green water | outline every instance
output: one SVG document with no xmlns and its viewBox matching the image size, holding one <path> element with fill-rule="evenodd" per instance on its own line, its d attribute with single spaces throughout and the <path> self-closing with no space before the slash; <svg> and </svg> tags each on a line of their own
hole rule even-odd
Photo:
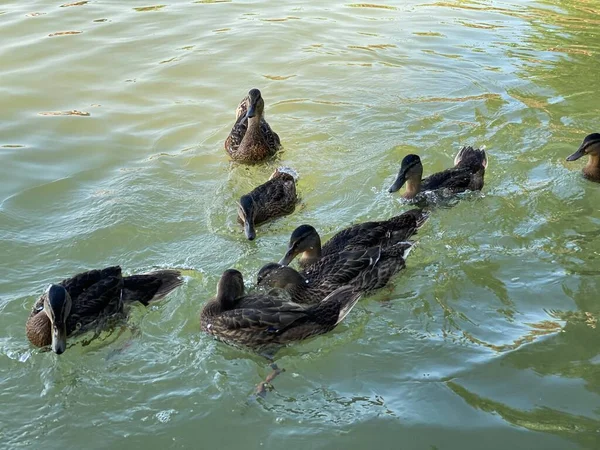
<svg viewBox="0 0 600 450">
<path fill-rule="evenodd" d="M 162 6 L 139 0 L 121 2 L 93 0 L 71 6 L 40 0 L 21 2 L 5 0 L 0 6 L 0 373 L 0 448 L 63 448 L 426 449 L 600 449 L 599 263 L 599 186 L 580 177 L 583 162 L 565 163 L 586 134 L 598 130 L 600 71 L 600 4 L 590 1 L 392 1 L 375 5 L 320 1 L 174 1 Z M 253 387 L 270 372 L 263 358 L 221 344 L 199 333 L 198 314 L 225 268 L 241 269 L 249 286 L 262 264 L 281 258 L 290 232 L 301 223 L 312 223 L 326 238 L 352 222 L 388 217 L 408 208 L 387 191 L 405 153 L 420 153 L 427 174 L 450 166 L 457 149 L 466 144 L 486 146 L 490 161 L 484 191 L 449 209 L 437 210 L 419 234 L 419 244 L 391 288 L 365 299 L 333 333 L 281 351 L 277 362 L 286 369 L 265 399 L 252 399 Z M 31 307 L 48 283 L 85 270 L 119 263 L 128 274 L 158 267 L 186 268 L 186 284 L 165 300 L 148 309 L 134 308 L 129 328 L 56 356 L 30 347 L 23 326 Z M 222 146 L 233 121 L 237 103 L 252 86 L 262 89 L 267 118 L 286 148 L 277 162 L 249 167 L 230 164 Z M 258 241 L 248 243 L 235 219 L 235 200 L 284 164 L 298 171 L 302 207 L 293 214 L 258 229 Z M 85 115 L 50 115 L 73 110 Z"/>
</svg>

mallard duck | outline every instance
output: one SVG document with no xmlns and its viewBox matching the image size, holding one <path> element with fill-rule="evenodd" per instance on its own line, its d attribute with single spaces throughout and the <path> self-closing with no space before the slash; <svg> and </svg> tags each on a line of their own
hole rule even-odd
<svg viewBox="0 0 600 450">
<path fill-rule="evenodd" d="M 164 297 L 183 282 L 179 272 L 175 270 L 160 270 L 144 274 L 123 277 L 119 265 L 99 270 L 93 270 L 81 273 L 71 278 L 66 279 L 57 284 L 51 284 L 48 289 L 35 304 L 26 324 L 26 334 L 32 344 L 39 347 L 50 345 L 54 353 L 61 354 L 66 350 L 67 338 L 76 332 L 81 333 L 93 328 L 103 326 L 103 322 L 114 316 L 126 316 L 125 305 L 137 301 L 147 306 L 150 302 Z"/>
<path fill-rule="evenodd" d="M 398 191 L 406 182 L 406 190 L 402 197 L 413 200 L 421 191 L 432 191 L 445 190 L 453 194 L 470 190 L 479 190 L 483 189 L 485 170 L 488 164 L 486 153 L 483 149 L 475 149 L 471 147 L 463 147 L 456 156 L 454 162 L 455 166 L 422 179 L 423 167 L 419 156 L 412 154 L 406 156 L 403 160 L 396 180 L 389 189 L 390 193 Z"/>
<path fill-rule="evenodd" d="M 567 161 L 574 161 L 586 155 L 589 155 L 589 159 L 587 165 L 582 170 L 584 177 L 595 182 L 600 182 L 600 133 L 594 133 L 585 137 L 582 143 L 576 152 L 567 157 Z"/>
<path fill-rule="evenodd" d="M 236 121 L 230 133 L 225 142 L 225 148 L 227 152 L 234 161 L 245 163 L 256 163 L 274 155 L 278 151 L 281 146 L 279 137 L 271 128 L 264 118 L 264 101 L 258 89 L 251 89 L 248 94 L 240 103 L 236 110 Z"/>
<path fill-rule="evenodd" d="M 346 316 L 354 306 L 360 297 L 360 293 L 356 292 L 349 286 L 342 286 L 316 305 L 303 305 L 292 302 L 288 296 L 257 293 L 244 296 L 244 284 L 242 275 L 238 270 L 230 269 L 223 273 L 218 284 L 216 297 L 207 303 L 202 310 L 200 317 L 201 329 L 206 332 L 231 345 L 244 346 L 257 350 L 264 350 L 273 346 L 278 346 L 328 332 L 337 326 Z"/>
<path fill-rule="evenodd" d="M 293 231 L 289 241 L 288 248 L 283 258 L 278 263 L 282 265 L 288 265 L 297 255 L 301 255 L 299 262 L 300 266 L 306 268 L 315 263 L 322 257 L 338 254 L 345 249 L 363 249 L 379 245 L 386 246 L 400 242 L 407 241 L 427 219 L 428 213 L 421 209 L 413 209 L 385 221 L 359 223 L 336 233 L 322 248 L 320 236 L 315 228 L 309 225 L 301 225 Z"/>
<path fill-rule="evenodd" d="M 330 255 L 322 258 L 310 267 L 310 272 L 299 273 L 291 267 L 273 263 L 268 264 L 262 267 L 257 276 L 257 286 L 262 287 L 285 289 L 295 303 L 310 304 L 317 303 L 341 286 L 350 285 L 357 291 L 366 293 L 384 287 L 393 275 L 405 267 L 405 260 L 413 244 L 405 242 L 382 248 L 381 246 L 360 250 L 342 252 L 338 255 Z"/>
<path fill-rule="evenodd" d="M 291 214 L 294 210 L 298 199 L 296 193 L 295 177 L 291 174 L 287 168 L 279 168 L 272 175 L 269 180 L 241 198 L 238 205 L 238 221 L 244 225 L 245 234 L 248 240 L 254 240 L 256 236 L 255 226 L 267 221 L 284 215 Z"/>
</svg>

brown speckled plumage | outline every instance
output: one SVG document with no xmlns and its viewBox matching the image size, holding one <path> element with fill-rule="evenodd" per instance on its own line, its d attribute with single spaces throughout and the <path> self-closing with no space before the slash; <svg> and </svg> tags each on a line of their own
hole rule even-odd
<svg viewBox="0 0 600 450">
<path fill-rule="evenodd" d="M 70 313 L 66 320 L 67 336 L 86 331 L 100 325 L 110 317 L 126 317 L 125 305 L 132 302 L 139 301 L 146 306 L 150 301 L 163 297 L 183 283 L 179 271 L 171 270 L 161 270 L 145 274 L 123 277 L 119 265 L 99 270 L 93 270 L 81 273 L 71 278 L 63 280 L 58 284 L 64 287 L 71 297 L 72 303 Z M 51 341 L 51 325 L 50 320 L 44 310 L 44 301 L 48 293 L 44 293 L 35 304 L 26 323 L 26 333 L 29 340 L 33 345 L 40 347 L 49 345 Z"/>
<path fill-rule="evenodd" d="M 236 110 L 236 121 L 231 130 L 225 142 L 225 148 L 232 160 L 244 163 L 254 163 L 262 161 L 272 156 L 280 149 L 281 145 L 279 137 L 271 128 L 264 118 L 264 101 L 258 89 L 252 89 L 246 97 L 241 101 Z M 255 116 L 248 118 L 247 114 L 251 106 L 255 106 Z"/>
<path fill-rule="evenodd" d="M 290 214 L 294 211 L 298 200 L 296 192 L 296 183 L 294 177 L 288 173 L 277 169 L 268 181 L 257 187 L 249 193 L 241 197 L 238 209 L 238 221 L 245 226 L 246 237 L 251 240 L 255 238 L 255 226 L 278 217 Z"/>
<path fill-rule="evenodd" d="M 200 315 L 201 329 L 206 332 L 231 345 L 244 346 L 257 350 L 283 345 L 295 341 L 301 340 L 330 331 L 345 317 L 361 296 L 348 286 L 341 287 L 317 305 L 303 305 L 292 302 L 287 295 L 255 294 L 244 295 L 243 279 L 240 272 L 230 269 L 224 273 L 219 282 L 217 296 L 206 304 Z"/>
<path fill-rule="evenodd" d="M 336 255 L 330 255 L 321 258 L 308 269 L 300 273 L 290 267 L 272 263 L 264 266 L 257 275 L 257 286 L 285 289 L 295 303 L 312 304 L 317 303 L 336 289 L 344 285 L 350 285 L 357 291 L 366 293 L 383 287 L 388 283 L 392 276 L 405 267 L 405 258 L 413 244 L 403 242 L 383 248 L 381 246 L 358 250 L 344 251 Z"/>
<path fill-rule="evenodd" d="M 318 233 L 311 225 L 303 225 L 295 229 L 291 236 L 285 256 L 280 260 L 280 264 L 288 265 L 297 255 L 301 255 L 299 265 L 305 269 L 305 276 L 311 269 L 311 265 L 315 264 L 321 258 L 337 255 L 344 250 L 355 250 L 378 246 L 386 247 L 401 242 L 407 241 L 424 224 L 429 214 L 421 209 L 413 209 L 384 221 L 363 222 L 349 227 L 335 234 L 325 245 L 321 246 L 321 241 Z"/>
</svg>

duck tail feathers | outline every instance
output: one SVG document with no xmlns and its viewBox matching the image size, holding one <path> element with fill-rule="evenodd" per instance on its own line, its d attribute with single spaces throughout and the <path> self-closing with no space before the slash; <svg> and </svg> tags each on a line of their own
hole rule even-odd
<svg viewBox="0 0 600 450">
<path fill-rule="evenodd" d="M 488 161 L 486 153 L 483 147 L 479 149 L 476 149 L 470 146 L 466 146 L 461 149 L 457 154 L 454 161 L 456 167 L 471 167 L 475 171 L 476 171 L 482 168 L 486 169 L 488 165 Z"/>
<path fill-rule="evenodd" d="M 338 317 L 335 325 L 339 324 L 344 319 L 357 303 L 361 296 L 361 292 L 355 291 L 352 286 L 347 285 L 339 288 L 330 294 L 321 302 L 320 306 L 327 308 L 331 306 L 339 306 Z"/>
<path fill-rule="evenodd" d="M 426 210 L 420 209 L 422 210 L 415 210 L 419 212 L 419 213 L 416 217 L 416 228 L 417 230 L 422 227 L 429 218 L 430 214 L 430 212 Z"/>
<path fill-rule="evenodd" d="M 158 300 L 163 298 L 183 283 L 183 279 L 180 272 L 176 270 L 158 270 L 148 273 L 124 277 L 123 300 L 125 303 L 138 301 L 146 306 L 152 301 Z"/>
</svg>

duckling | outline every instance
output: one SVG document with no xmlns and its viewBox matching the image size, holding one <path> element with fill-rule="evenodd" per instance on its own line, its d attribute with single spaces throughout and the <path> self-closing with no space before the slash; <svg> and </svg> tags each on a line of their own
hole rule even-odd
<svg viewBox="0 0 600 450">
<path fill-rule="evenodd" d="M 407 187 L 403 197 L 407 199 L 413 199 L 423 191 L 432 191 L 445 190 L 453 194 L 469 190 L 482 190 L 484 183 L 484 177 L 488 162 L 485 150 L 471 147 L 463 147 L 456 156 L 454 162 L 454 167 L 434 174 L 422 180 L 423 167 L 419 156 L 412 154 L 406 156 L 403 160 L 396 180 L 389 189 L 390 193 L 396 192 L 406 183 Z"/>
<path fill-rule="evenodd" d="M 225 148 L 232 160 L 248 164 L 260 162 L 267 158 L 272 156 L 278 151 L 281 146 L 279 137 L 271 128 L 264 118 L 264 101 L 258 89 L 252 89 L 239 105 L 236 110 L 236 121 L 230 133 L 225 142 Z"/>
<path fill-rule="evenodd" d="M 596 182 L 600 182 L 600 133 L 594 133 L 585 137 L 582 143 L 576 152 L 565 159 L 568 161 L 574 161 L 586 155 L 589 155 L 589 159 L 587 165 L 582 169 L 583 175 L 586 179 Z"/>
<path fill-rule="evenodd" d="M 51 284 L 46 292 L 39 299 L 34 306 L 26 324 L 26 334 L 32 344 L 39 347 L 50 345 L 54 353 L 61 354 L 66 350 L 67 337 L 87 331 L 93 328 L 106 326 L 107 319 L 116 316 L 127 317 L 126 305 L 137 301 L 147 306 L 151 301 L 161 299 L 183 283 L 180 272 L 173 270 L 160 270 L 144 274 L 123 277 L 119 265 L 99 270 L 93 270 L 81 273 L 56 284 Z"/>
<path fill-rule="evenodd" d="M 245 234 L 248 240 L 254 240 L 256 236 L 255 226 L 272 219 L 292 213 L 295 209 L 298 199 L 296 193 L 296 181 L 294 176 L 289 172 L 291 169 L 283 168 L 279 168 L 272 175 L 269 180 L 241 198 L 238 205 L 238 221 L 244 225 Z"/>
<path fill-rule="evenodd" d="M 207 303 L 202 310 L 200 316 L 201 329 L 206 332 L 231 345 L 245 346 L 255 350 L 263 350 L 329 332 L 341 322 L 355 305 L 361 294 L 354 291 L 351 286 L 342 286 L 318 303 L 313 305 L 304 305 L 295 303 L 286 296 L 279 296 L 259 293 L 244 295 L 244 284 L 242 275 L 238 270 L 230 269 L 224 272 L 218 284 L 216 297 Z"/>
<path fill-rule="evenodd" d="M 340 252 L 339 257 L 332 255 L 321 258 L 317 263 L 312 266 L 310 272 L 301 274 L 291 267 L 273 263 L 268 264 L 262 267 L 257 276 L 257 286 L 264 287 L 283 289 L 288 292 L 294 302 L 304 304 L 312 304 L 316 303 L 342 285 L 350 285 L 357 291 L 367 293 L 383 287 L 388 283 L 392 276 L 405 267 L 405 260 L 413 244 L 407 242 L 393 245 L 385 248 L 380 247 L 373 247 L 364 250 Z"/>
<path fill-rule="evenodd" d="M 429 214 L 422 209 L 413 209 L 385 221 L 359 223 L 343 230 L 334 235 L 325 245 L 321 247 L 321 239 L 315 228 L 306 224 L 300 226 L 293 231 L 289 241 L 288 248 L 283 258 L 278 262 L 282 265 L 288 265 L 296 256 L 300 255 L 299 266 L 307 269 L 323 257 L 338 254 L 345 249 L 363 249 L 380 245 L 387 246 L 406 241 L 424 224 Z"/>
</svg>

